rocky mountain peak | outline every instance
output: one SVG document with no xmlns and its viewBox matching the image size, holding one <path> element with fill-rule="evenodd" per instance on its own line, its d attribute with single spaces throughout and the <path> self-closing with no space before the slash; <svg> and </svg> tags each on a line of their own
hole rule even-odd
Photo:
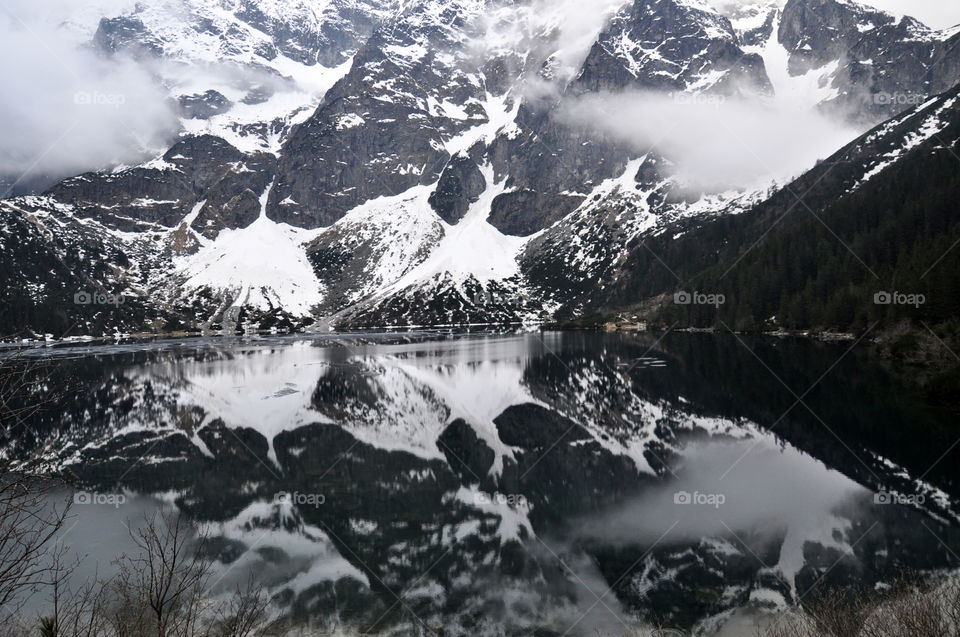
<svg viewBox="0 0 960 637">
<path fill-rule="evenodd" d="M 3 206 L 4 215 L 30 214 L 41 222 L 11 224 L 37 257 L 34 274 L 48 284 L 51 262 L 73 263 L 67 254 L 88 254 L 104 284 L 136 288 L 148 314 L 174 325 L 202 329 L 242 325 L 382 325 L 539 320 L 584 309 L 617 274 L 632 243 L 684 221 L 745 211 L 770 194 L 768 185 L 713 193 L 679 183 L 678 161 L 669 148 L 643 148 L 615 130 L 591 128 L 587 116 L 569 117 L 568 105 L 617 98 L 646 98 L 690 106 L 693 95 L 709 104 L 772 104 L 780 90 L 799 92 L 801 108 L 818 108 L 864 130 L 960 82 L 960 33 L 938 33 L 909 18 L 898 18 L 847 0 L 790 0 L 781 8 L 773 0 L 719 10 L 700 0 L 606 0 L 585 16 L 572 0 L 544 3 L 483 0 L 330 0 L 322 5 L 304 0 L 174 0 L 148 4 L 102 19 L 91 40 L 104 54 L 147 62 L 156 72 L 179 116 L 181 131 L 172 148 L 146 163 L 72 177 L 40 196 Z M 40 289 L 32 279 L 23 289 Z"/>
<path fill-rule="evenodd" d="M 827 105 L 829 109 L 855 121 L 874 123 L 921 102 L 929 95 L 945 91 L 955 83 L 960 65 L 960 52 L 955 48 L 956 38 L 933 30 L 911 17 L 892 15 L 850 0 L 788 0 L 783 9 L 778 35 L 779 42 L 789 51 L 790 74 L 799 75 L 830 67 L 831 83 L 837 94 Z"/>
<path fill-rule="evenodd" d="M 700 0 L 638 0 L 617 14 L 591 50 L 578 81 L 578 90 L 582 92 L 635 88 L 656 90 L 730 93 L 745 84 L 765 91 L 769 86 L 761 57 L 743 52 L 730 19 Z"/>
</svg>

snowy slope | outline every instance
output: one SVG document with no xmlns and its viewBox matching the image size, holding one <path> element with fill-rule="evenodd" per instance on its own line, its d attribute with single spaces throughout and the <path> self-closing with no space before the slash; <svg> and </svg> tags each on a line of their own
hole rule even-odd
<svg viewBox="0 0 960 637">
<path fill-rule="evenodd" d="M 295 315 L 308 315 L 311 309 L 323 300 L 322 287 L 313 272 L 302 246 L 314 233 L 275 222 L 266 217 L 265 209 L 269 189 L 261 195 L 262 213 L 256 221 L 242 229 L 225 229 L 212 243 L 198 236 L 201 246 L 195 254 L 174 259 L 174 277 L 183 277 L 183 290 L 209 290 L 217 294 L 233 297 L 232 307 L 247 306 L 261 310 L 281 308 Z"/>
<path fill-rule="evenodd" d="M 128 3 L 124 10 L 107 14 L 90 37 L 107 53 L 119 56 L 133 55 L 154 71 L 173 99 L 183 107 L 185 100 L 199 99 L 212 90 L 225 104 L 216 104 L 211 111 L 184 112 L 181 117 L 183 132 L 219 135 L 245 152 L 277 152 L 286 129 L 309 116 L 326 91 L 349 70 L 351 58 L 373 26 L 396 9 L 396 2 L 351 0 L 316 3 L 303 0 L 279 0 L 218 2 L 214 0 L 168 0 L 153 3 Z M 93 9 L 87 8 L 73 24 L 79 34 L 89 30 Z"/>
</svg>

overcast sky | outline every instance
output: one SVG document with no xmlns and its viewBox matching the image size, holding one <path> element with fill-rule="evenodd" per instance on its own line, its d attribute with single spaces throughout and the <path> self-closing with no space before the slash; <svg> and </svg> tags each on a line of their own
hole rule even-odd
<svg viewBox="0 0 960 637">
<path fill-rule="evenodd" d="M 875 6 L 883 10 L 898 14 L 910 15 L 924 22 L 934 28 L 941 29 L 960 24 L 960 0 L 855 0 L 862 3 Z M 747 4 L 756 4 L 759 0 L 708 0 L 711 4 L 718 6 L 738 1 Z M 784 4 L 787 0 L 780 0 L 780 5 Z"/>
<path fill-rule="evenodd" d="M 868 0 L 868 3 L 888 11 L 904 14 L 911 15 L 935 28 L 945 28 L 960 24 L 960 0 Z"/>
</svg>

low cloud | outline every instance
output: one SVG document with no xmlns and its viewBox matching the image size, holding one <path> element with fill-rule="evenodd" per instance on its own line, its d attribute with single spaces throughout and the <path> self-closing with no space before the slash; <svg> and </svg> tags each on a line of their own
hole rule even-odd
<svg viewBox="0 0 960 637">
<path fill-rule="evenodd" d="M 33 8 L 25 2 L 12 2 L 0 12 L 0 55 L 5 61 L 0 70 L 0 82 L 4 86 L 0 98 L 0 119 L 5 125 L 4 137 L 0 143 L 0 176 L 23 182 L 44 176 L 53 178 L 140 160 L 165 147 L 177 129 L 177 119 L 164 89 L 146 69 L 128 59 L 108 59 L 86 46 L 77 46 L 76 32 L 50 22 L 49 13 L 64 8 L 40 4 Z"/>
<path fill-rule="evenodd" d="M 732 188 L 757 187 L 799 175 L 855 137 L 857 131 L 813 111 L 784 101 L 762 98 L 725 98 L 718 96 L 679 94 L 673 96 L 654 92 L 630 91 L 625 93 L 588 95 L 568 100 L 560 109 L 559 119 L 567 124 L 585 128 L 629 146 L 639 155 L 654 149 L 676 164 L 676 179 L 691 188 L 709 191 L 721 191 Z"/>
<path fill-rule="evenodd" d="M 567 80 L 579 70 L 596 40 L 619 9 L 629 3 L 625 0 L 595 0 L 591 2 L 584 2 L 580 0 L 539 0 L 534 6 L 535 14 L 541 16 L 544 21 L 540 28 L 556 35 L 555 41 L 559 48 L 552 54 L 561 80 Z"/>
<path fill-rule="evenodd" d="M 726 536 L 732 531 L 758 534 L 766 539 L 773 539 L 788 527 L 801 535 L 805 532 L 817 533 L 831 526 L 833 510 L 853 497 L 869 494 L 866 489 L 816 460 L 788 447 L 783 449 L 764 442 L 755 447 L 748 441 L 743 443 L 710 443 L 693 447 L 685 456 L 682 466 L 676 469 L 677 479 L 657 488 L 607 514 L 584 522 L 580 536 L 624 544 L 696 540 L 700 538 Z"/>
<path fill-rule="evenodd" d="M 592 46 L 618 10 L 630 4 L 632 0 L 593 0 L 587 3 L 580 0 L 533 0 L 528 3 L 507 3 L 485 11 L 479 22 L 479 32 L 469 45 L 479 64 L 503 56 L 511 57 L 526 49 L 526 53 L 512 61 L 517 65 L 509 71 L 517 75 L 523 74 L 527 83 L 525 95 L 534 94 L 539 97 L 549 94 L 555 96 L 559 95 L 566 83 L 578 73 Z M 539 76 L 545 71 L 546 79 Z"/>
</svg>

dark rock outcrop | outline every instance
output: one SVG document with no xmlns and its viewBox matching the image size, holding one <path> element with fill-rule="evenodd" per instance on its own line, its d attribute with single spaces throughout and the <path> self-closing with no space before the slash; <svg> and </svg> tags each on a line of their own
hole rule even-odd
<svg viewBox="0 0 960 637">
<path fill-rule="evenodd" d="M 770 85 L 760 55 L 744 53 L 728 19 L 715 12 L 678 0 L 637 0 L 631 7 L 618 13 L 593 46 L 575 85 L 576 92 L 616 91 L 629 88 L 670 91 L 682 91 L 690 88 L 728 94 L 744 90 L 769 91 Z"/>
<path fill-rule="evenodd" d="M 445 222 L 455 225 L 466 213 L 470 204 L 476 202 L 487 187 L 486 179 L 475 162 L 467 156 L 459 154 L 453 157 L 442 173 L 435 190 L 429 198 L 430 205 Z"/>
<path fill-rule="evenodd" d="M 221 114 L 229 110 L 234 105 L 223 94 L 215 90 L 209 90 L 204 93 L 200 94 L 181 96 L 179 103 L 180 112 L 181 116 L 190 119 L 208 119 L 213 116 Z"/>
</svg>

